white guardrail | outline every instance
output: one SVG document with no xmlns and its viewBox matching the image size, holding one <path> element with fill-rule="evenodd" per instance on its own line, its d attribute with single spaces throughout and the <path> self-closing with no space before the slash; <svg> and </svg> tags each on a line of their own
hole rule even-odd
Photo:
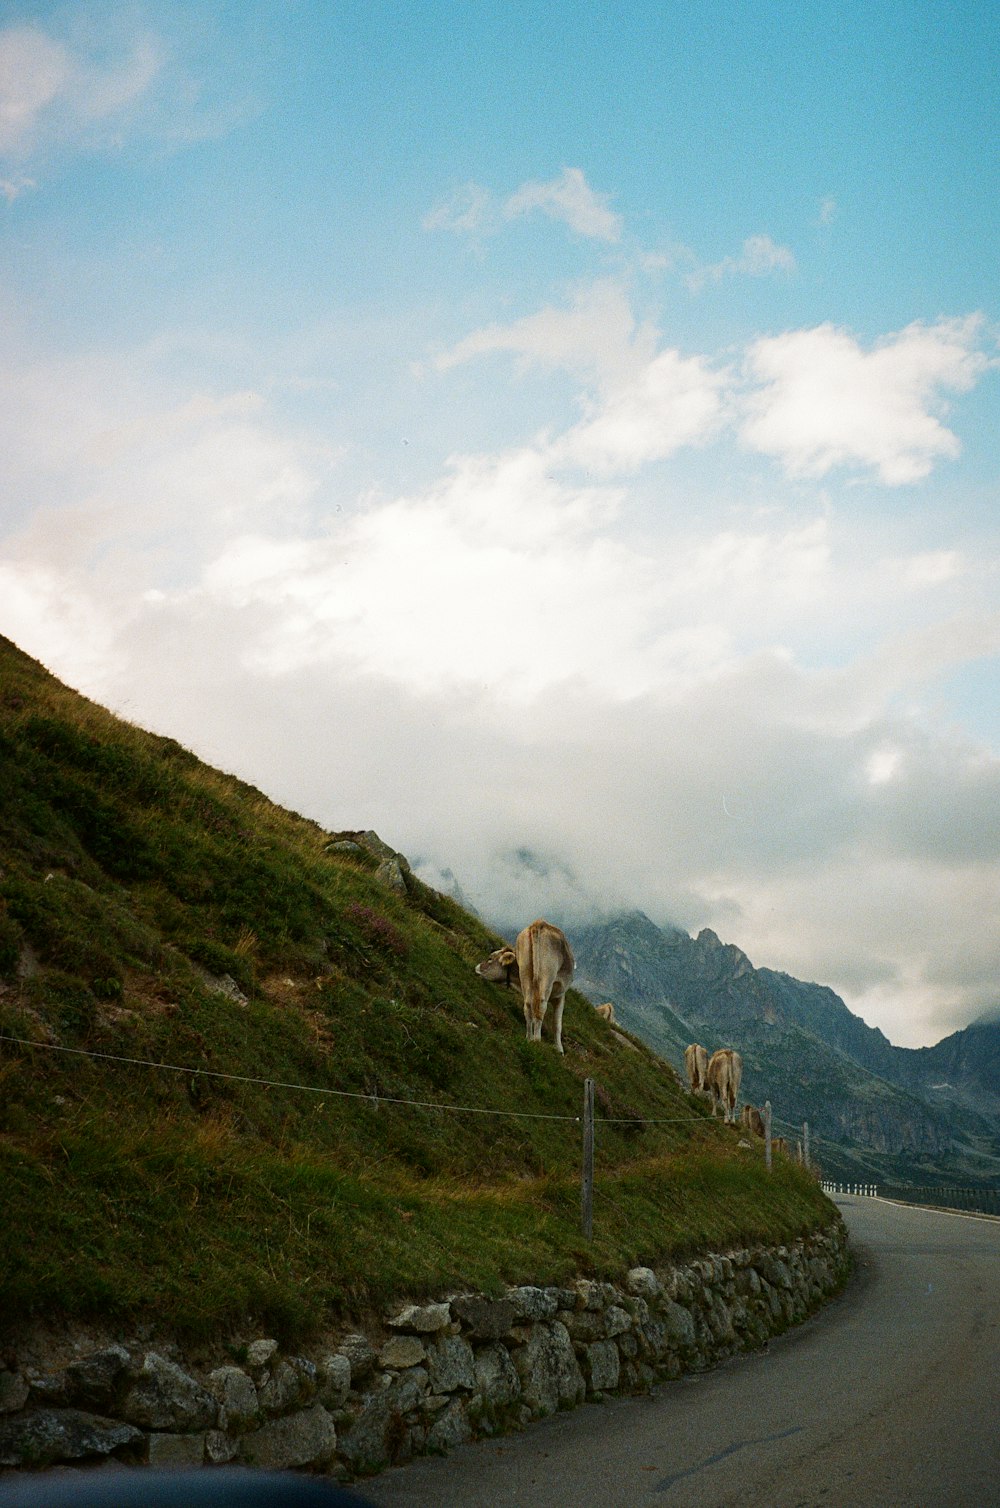
<svg viewBox="0 0 1000 1508">
<path fill-rule="evenodd" d="M 878 1186 L 873 1184 L 845 1184 L 823 1181 L 822 1190 L 828 1194 L 842 1194 L 878 1198 Z"/>
</svg>

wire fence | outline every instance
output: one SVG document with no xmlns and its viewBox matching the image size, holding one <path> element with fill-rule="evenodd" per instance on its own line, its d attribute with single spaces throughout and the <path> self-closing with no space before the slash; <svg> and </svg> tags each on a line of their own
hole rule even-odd
<svg viewBox="0 0 1000 1508">
<path fill-rule="evenodd" d="M 22 1038 L 4 1033 L 0 1035 L 0 1045 L 76 1057 L 121 1066 L 146 1068 L 195 1079 L 201 1078 L 364 1103 L 377 1110 L 381 1105 L 458 1115 L 486 1116 L 509 1120 L 557 1122 L 580 1125 L 583 1133 L 582 1217 L 585 1234 L 591 1235 L 595 1123 L 630 1127 L 684 1125 L 694 1132 L 716 1125 L 714 1114 L 709 1121 L 690 1112 L 682 1116 L 658 1117 L 595 1115 L 594 1080 L 585 1080 L 582 1114 L 543 1112 L 411 1098 L 372 1091 L 348 1090 L 288 1080 L 278 1080 L 151 1059 Z M 768 1101 L 763 1108 L 765 1160 L 769 1170 L 773 1165 L 773 1153 L 782 1154 L 807 1167 L 814 1167 L 808 1122 L 794 1123 L 774 1114 Z M 949 1198 L 937 1201 L 959 1208 L 974 1208 L 970 1197 L 977 1191 L 950 1189 L 933 1191 Z M 822 1185 L 828 1191 L 877 1194 L 875 1185 Z M 930 1202 L 914 1196 L 927 1191 L 913 1190 L 913 1202 Z M 996 1193 L 989 1211 L 999 1213 Z M 748 1125 L 738 1123 L 738 1128 L 753 1137 Z M 901 1191 L 893 1197 L 907 1197 Z"/>
</svg>

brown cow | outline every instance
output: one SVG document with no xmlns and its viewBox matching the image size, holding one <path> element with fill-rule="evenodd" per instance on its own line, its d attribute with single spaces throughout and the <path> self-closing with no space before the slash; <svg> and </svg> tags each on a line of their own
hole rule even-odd
<svg viewBox="0 0 1000 1508">
<path fill-rule="evenodd" d="M 757 1107 L 750 1105 L 743 1105 L 741 1112 L 741 1122 L 744 1127 L 753 1134 L 763 1138 L 765 1134 L 764 1118 L 761 1112 Z"/>
<path fill-rule="evenodd" d="M 595 1007 L 596 1014 L 603 1018 L 609 1025 L 614 1026 L 616 1023 L 616 1019 L 614 1005 L 609 1002 Z"/>
<path fill-rule="evenodd" d="M 736 1123 L 736 1107 L 742 1073 L 742 1059 L 736 1050 L 726 1048 L 716 1051 L 709 1061 L 707 1075 L 707 1087 L 712 1099 L 713 1116 L 722 1105 L 725 1123 Z"/>
<path fill-rule="evenodd" d="M 686 1071 L 692 1093 L 705 1093 L 707 1088 L 708 1055 L 705 1048 L 697 1044 L 690 1044 L 685 1050 L 684 1058 Z"/>
<path fill-rule="evenodd" d="M 519 933 L 513 949 L 507 947 L 497 950 L 476 967 L 476 973 L 486 980 L 503 983 L 518 990 L 523 998 L 527 1040 L 540 1042 L 542 1024 L 549 1002 L 553 1008 L 554 1038 L 556 1050 L 563 1054 L 561 1031 L 565 994 L 574 974 L 575 960 L 567 939 L 560 929 L 539 918 Z"/>
</svg>

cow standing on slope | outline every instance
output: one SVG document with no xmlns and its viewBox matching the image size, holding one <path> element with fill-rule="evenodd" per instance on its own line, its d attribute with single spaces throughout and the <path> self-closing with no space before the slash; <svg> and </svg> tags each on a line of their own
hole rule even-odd
<svg viewBox="0 0 1000 1508">
<path fill-rule="evenodd" d="M 692 1093 L 705 1093 L 707 1089 L 708 1054 L 705 1048 L 698 1044 L 690 1044 L 685 1050 L 684 1057 L 686 1073 Z"/>
<path fill-rule="evenodd" d="M 542 919 L 538 919 L 519 933 L 513 949 L 508 946 L 495 951 L 482 963 L 476 966 L 476 973 L 490 982 L 502 983 L 519 991 L 523 1000 L 527 1040 L 540 1042 L 542 1025 L 548 1005 L 553 1007 L 554 1042 L 557 1052 L 564 1053 L 561 1034 L 565 993 L 573 978 L 576 963 L 568 941 L 560 929 Z"/>
<path fill-rule="evenodd" d="M 707 1076 L 707 1087 L 712 1099 L 713 1116 L 721 1105 L 724 1112 L 724 1119 L 727 1124 L 736 1123 L 736 1106 L 742 1074 L 742 1059 L 738 1052 L 729 1048 L 716 1051 L 709 1060 Z"/>
</svg>

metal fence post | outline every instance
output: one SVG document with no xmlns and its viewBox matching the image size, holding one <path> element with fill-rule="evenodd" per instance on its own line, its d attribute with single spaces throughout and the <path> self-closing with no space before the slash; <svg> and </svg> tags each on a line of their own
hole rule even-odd
<svg viewBox="0 0 1000 1508">
<path fill-rule="evenodd" d="M 584 1082 L 583 1132 L 583 1154 L 581 1204 L 582 1233 L 587 1240 L 592 1239 L 593 1229 L 594 1138 L 594 1081 L 588 1077 Z"/>
</svg>

